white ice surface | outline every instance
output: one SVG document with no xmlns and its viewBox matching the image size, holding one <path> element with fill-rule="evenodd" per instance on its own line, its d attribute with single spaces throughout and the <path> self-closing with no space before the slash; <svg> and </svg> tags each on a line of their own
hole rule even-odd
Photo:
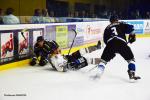
<svg viewBox="0 0 150 100">
<path fill-rule="evenodd" d="M 127 64 L 120 55 L 117 55 L 112 61 L 107 64 L 106 69 L 101 79 L 92 81 L 94 80 L 89 79 L 87 69 L 91 68 L 93 66 L 91 65 L 79 71 L 75 72 L 60 73 L 52 70 L 49 65 L 48 65 L 44 67 L 28 67 L 18 68 L 10 70 L 0 72 L 0 100 L 150 100 L 150 58 L 148 58 L 148 55 L 150 55 L 150 38 L 146 38 L 144 39 L 137 39 L 137 40 L 134 44 L 130 45 L 135 55 L 137 68 L 137 75 L 141 76 L 142 79 L 135 83 L 130 83 L 128 79 L 127 70 Z M 92 54 L 86 56 L 100 57 L 102 49 L 101 51 L 96 51 Z M 12 95 L 20 94 L 24 94 L 27 96 L 5 96 L 9 94 Z"/>
</svg>

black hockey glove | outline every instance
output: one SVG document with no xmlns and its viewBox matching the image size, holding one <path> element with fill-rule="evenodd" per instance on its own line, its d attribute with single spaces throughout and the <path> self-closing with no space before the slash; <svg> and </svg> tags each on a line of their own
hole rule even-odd
<svg viewBox="0 0 150 100">
<path fill-rule="evenodd" d="M 32 66 L 36 65 L 36 60 L 37 60 L 34 56 L 30 62 L 31 67 Z"/>
<path fill-rule="evenodd" d="M 41 66 L 45 66 L 48 62 L 48 60 L 46 59 L 42 59 L 41 61 L 40 59 L 39 65 Z"/>
<path fill-rule="evenodd" d="M 128 38 L 128 42 L 131 43 L 135 42 L 136 40 L 136 35 L 134 34 L 130 34 Z"/>
</svg>

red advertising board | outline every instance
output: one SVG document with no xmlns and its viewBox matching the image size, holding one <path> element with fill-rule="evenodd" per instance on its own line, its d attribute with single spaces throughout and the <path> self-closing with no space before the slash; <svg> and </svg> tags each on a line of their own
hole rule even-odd
<svg viewBox="0 0 150 100">
<path fill-rule="evenodd" d="M 1 47 L 1 62 L 4 62 L 12 60 L 14 56 L 14 43 L 13 32 L 9 32 L 11 33 L 1 33 L 1 45 L 0 43 Z"/>
</svg>

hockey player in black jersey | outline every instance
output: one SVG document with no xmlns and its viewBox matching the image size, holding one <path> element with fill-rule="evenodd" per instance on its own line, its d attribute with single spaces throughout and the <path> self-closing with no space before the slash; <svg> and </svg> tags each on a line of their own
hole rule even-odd
<svg viewBox="0 0 150 100">
<path fill-rule="evenodd" d="M 108 62 L 115 57 L 116 53 L 119 53 L 128 63 L 128 71 L 129 79 L 133 79 L 136 80 L 141 78 L 139 76 L 135 76 L 136 67 L 135 62 L 134 56 L 130 48 L 130 47 L 126 44 L 135 42 L 136 38 L 134 32 L 133 34 L 134 29 L 133 25 L 130 25 L 123 22 L 119 22 L 117 18 L 117 16 L 111 16 L 110 21 L 111 24 L 106 27 L 104 33 L 103 39 L 105 44 L 106 44 L 106 47 L 105 47 L 103 52 L 101 56 L 101 61 L 98 66 L 98 67 L 95 68 L 95 73 L 97 74 L 93 76 L 96 77 L 100 77 L 102 74 L 105 68 L 105 66 L 107 63 Z M 126 39 L 126 34 L 129 34 L 128 42 Z"/>
<path fill-rule="evenodd" d="M 30 63 L 30 65 L 34 66 L 35 65 L 38 59 L 39 64 L 41 66 L 43 66 L 47 64 L 49 59 L 49 55 L 53 53 L 55 49 L 59 47 L 57 43 L 54 41 L 45 41 L 43 37 L 44 36 L 39 36 L 37 39 L 37 41 L 35 45 L 34 46 L 34 51 L 32 59 Z M 40 58 L 39 61 L 38 58 L 39 58 Z"/>
</svg>

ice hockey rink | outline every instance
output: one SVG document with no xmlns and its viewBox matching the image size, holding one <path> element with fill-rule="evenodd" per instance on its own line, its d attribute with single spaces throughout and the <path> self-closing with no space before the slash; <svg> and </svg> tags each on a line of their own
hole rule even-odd
<svg viewBox="0 0 150 100">
<path fill-rule="evenodd" d="M 78 71 L 70 71 L 65 73 L 57 72 L 51 69 L 50 65 L 48 65 L 44 67 L 30 67 L 30 66 L 3 71 L 0 72 L 0 100 L 150 100 L 150 58 L 148 57 L 150 54 L 150 38 L 138 38 L 136 42 L 133 44 L 129 44 L 133 51 L 135 55 L 137 68 L 137 75 L 141 76 L 142 79 L 138 81 L 135 83 L 130 83 L 128 78 L 127 69 L 127 62 L 119 55 L 116 56 L 112 61 L 107 64 L 105 71 L 101 79 L 95 80 L 91 80 L 89 77 L 89 73 L 87 70 L 93 66 L 89 64 L 89 66 Z M 95 51 L 91 54 L 89 54 L 86 56 L 100 57 L 102 50 L 103 49 Z"/>
</svg>

